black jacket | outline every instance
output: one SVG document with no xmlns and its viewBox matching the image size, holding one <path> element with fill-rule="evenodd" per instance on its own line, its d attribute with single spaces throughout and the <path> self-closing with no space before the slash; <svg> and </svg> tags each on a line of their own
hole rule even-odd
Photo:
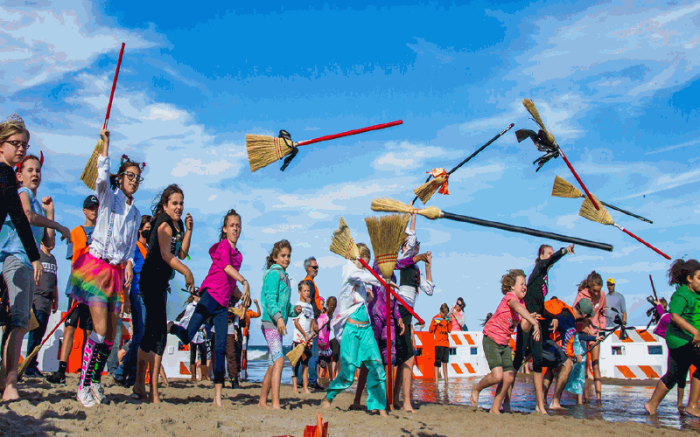
<svg viewBox="0 0 700 437">
<path fill-rule="evenodd" d="M 16 175 L 12 168 L 4 163 L 0 163 L 0 231 L 8 214 L 17 231 L 29 260 L 32 262 L 40 259 L 39 252 L 32 233 L 31 227 L 23 209 L 18 193 L 18 185 Z"/>
<path fill-rule="evenodd" d="M 566 254 L 566 249 L 562 248 L 552 254 L 549 259 L 543 260 L 538 257 L 532 272 L 528 279 L 526 295 L 524 299 L 527 310 L 531 313 L 535 312 L 547 318 L 554 318 L 550 315 L 545 314 L 545 310 L 544 306 L 545 298 L 548 293 L 548 270 L 559 260 Z"/>
</svg>

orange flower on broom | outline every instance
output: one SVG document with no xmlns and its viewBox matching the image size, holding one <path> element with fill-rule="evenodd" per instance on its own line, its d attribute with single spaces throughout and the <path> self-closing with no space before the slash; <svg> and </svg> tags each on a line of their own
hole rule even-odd
<svg viewBox="0 0 700 437">
<path fill-rule="evenodd" d="M 431 174 L 435 180 L 441 177 L 443 178 L 443 182 L 442 182 L 438 191 L 441 194 L 445 195 L 449 195 L 449 175 L 444 168 L 436 168 L 429 172 L 425 172 Z"/>
</svg>

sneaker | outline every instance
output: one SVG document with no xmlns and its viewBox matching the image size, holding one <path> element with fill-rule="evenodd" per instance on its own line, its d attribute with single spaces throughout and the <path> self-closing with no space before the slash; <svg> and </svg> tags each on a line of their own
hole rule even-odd
<svg viewBox="0 0 700 437">
<path fill-rule="evenodd" d="M 36 369 L 32 367 L 30 367 L 25 370 L 24 375 L 28 377 L 32 377 L 36 376 Z"/>
<path fill-rule="evenodd" d="M 90 387 L 89 386 L 92 397 L 97 404 L 102 404 L 106 405 L 110 403 L 104 392 L 104 390 L 100 382 L 93 381 Z"/>
<path fill-rule="evenodd" d="M 127 382 L 125 379 L 117 377 L 118 376 L 113 376 L 113 380 L 115 384 L 121 387 L 127 388 L 128 387 Z"/>
<path fill-rule="evenodd" d="M 231 382 L 232 389 L 236 389 L 240 388 L 240 385 L 238 379 L 232 379 Z"/>
<path fill-rule="evenodd" d="M 96 403 L 91 393 L 91 387 L 83 387 L 79 389 L 77 395 L 77 399 L 84 407 L 89 408 L 96 405 Z"/>
<path fill-rule="evenodd" d="M 52 374 L 47 377 L 46 376 L 46 381 L 52 384 L 62 385 L 66 385 L 66 379 L 65 375 L 60 372 L 53 372 Z"/>
<path fill-rule="evenodd" d="M 34 376 L 37 377 L 43 378 L 46 376 L 37 368 L 35 368 L 34 371 Z"/>
</svg>

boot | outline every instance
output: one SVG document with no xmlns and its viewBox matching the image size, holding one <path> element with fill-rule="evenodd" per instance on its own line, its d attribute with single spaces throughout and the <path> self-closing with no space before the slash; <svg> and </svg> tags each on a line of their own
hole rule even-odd
<svg viewBox="0 0 700 437">
<path fill-rule="evenodd" d="M 201 367 L 201 380 L 204 381 L 208 381 L 210 380 L 209 376 L 209 372 L 208 365 L 204 364 L 202 364 Z"/>
<path fill-rule="evenodd" d="M 231 381 L 232 389 L 236 389 L 240 388 L 240 386 L 238 378 L 232 378 Z"/>
<path fill-rule="evenodd" d="M 197 380 L 197 368 L 196 364 L 190 364 L 191 382 L 196 382 Z"/>
</svg>

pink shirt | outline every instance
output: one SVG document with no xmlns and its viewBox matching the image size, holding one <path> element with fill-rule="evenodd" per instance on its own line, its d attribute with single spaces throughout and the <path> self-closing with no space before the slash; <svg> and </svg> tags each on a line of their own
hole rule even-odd
<svg viewBox="0 0 700 437">
<path fill-rule="evenodd" d="M 592 335 L 596 335 L 598 328 L 602 329 L 606 328 L 607 319 L 606 318 L 606 296 L 602 289 L 597 297 L 593 297 L 589 290 L 587 288 L 578 292 L 578 293 L 573 305 L 574 307 L 583 298 L 587 298 L 592 302 L 594 309 L 594 313 L 590 320 L 593 326 L 589 325 L 584 331 L 586 333 Z"/>
<path fill-rule="evenodd" d="M 224 239 L 210 247 L 209 253 L 212 259 L 212 264 L 206 277 L 201 286 L 202 291 L 207 290 L 212 298 L 224 307 L 228 307 L 230 299 L 236 286 L 236 280 L 226 274 L 224 270 L 227 266 L 231 266 L 238 272 L 242 264 L 242 255 L 238 249 L 232 247 L 228 240 Z"/>
<path fill-rule="evenodd" d="M 452 317 L 451 322 L 451 331 L 461 331 L 464 324 L 464 320 L 463 317 L 464 315 L 462 310 L 458 310 L 456 306 L 453 306 L 451 310 Z"/>
<path fill-rule="evenodd" d="M 511 337 L 517 325 L 521 321 L 521 316 L 508 305 L 511 300 L 515 300 L 524 306 L 524 301 L 518 299 L 513 292 L 508 292 L 501 301 L 492 317 L 486 324 L 483 329 L 483 334 L 487 336 L 500 345 L 508 345 Z"/>
</svg>

